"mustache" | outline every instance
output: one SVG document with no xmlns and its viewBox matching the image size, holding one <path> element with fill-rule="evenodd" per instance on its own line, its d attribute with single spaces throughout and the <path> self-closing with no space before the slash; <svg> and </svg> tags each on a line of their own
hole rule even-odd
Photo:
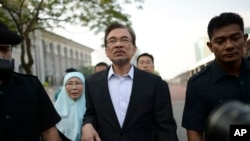
<svg viewBox="0 0 250 141">
<path fill-rule="evenodd" d="M 113 52 L 115 53 L 127 53 L 122 49 L 118 49 Z"/>
</svg>

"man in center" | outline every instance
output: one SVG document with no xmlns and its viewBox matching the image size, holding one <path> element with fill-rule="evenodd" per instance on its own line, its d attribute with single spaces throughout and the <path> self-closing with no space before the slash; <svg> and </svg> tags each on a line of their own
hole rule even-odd
<svg viewBox="0 0 250 141">
<path fill-rule="evenodd" d="M 84 117 L 82 131 L 82 141 L 143 141 L 151 141 L 153 137 L 152 133 L 154 132 L 154 140 L 161 141 L 177 141 L 176 128 L 176 124 L 172 112 L 170 99 L 166 94 L 167 90 L 162 81 L 161 77 L 142 71 L 138 69 L 130 63 L 131 59 L 137 51 L 136 42 L 136 37 L 134 31 L 130 28 L 118 23 L 113 23 L 106 29 L 104 38 L 105 50 L 107 57 L 111 60 L 112 64 L 107 70 L 94 74 L 86 80 L 86 107 L 87 109 Z"/>
</svg>

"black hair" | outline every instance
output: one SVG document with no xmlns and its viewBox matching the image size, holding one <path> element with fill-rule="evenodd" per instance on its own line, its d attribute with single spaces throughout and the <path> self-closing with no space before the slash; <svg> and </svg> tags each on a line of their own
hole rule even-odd
<svg viewBox="0 0 250 141">
<path fill-rule="evenodd" d="M 235 24 L 239 25 L 240 28 L 243 33 L 244 31 L 244 24 L 243 19 L 239 14 L 230 12 L 226 12 L 222 13 L 218 16 L 213 17 L 210 21 L 207 28 L 207 30 L 210 41 L 214 30 L 218 29 L 219 28 L 233 24 Z"/>
<path fill-rule="evenodd" d="M 103 66 L 108 67 L 108 64 L 104 62 L 100 62 L 96 64 L 95 67 L 95 68 L 99 66 Z"/>
<path fill-rule="evenodd" d="M 152 55 L 148 53 L 142 53 L 144 54 L 140 54 L 137 58 L 137 65 L 139 60 L 139 59 L 144 56 L 150 57 L 154 65 L 154 59 L 153 55 Z"/>
<path fill-rule="evenodd" d="M 136 45 L 136 37 L 135 33 L 133 29 L 122 24 L 117 22 L 115 22 L 113 23 L 107 27 L 106 31 L 105 29 L 104 44 L 106 48 L 107 39 L 106 39 L 108 35 L 112 30 L 117 29 L 121 29 L 119 28 L 123 29 L 127 29 L 130 34 L 132 38 L 132 41 L 133 45 L 137 46 Z"/>
<path fill-rule="evenodd" d="M 68 68 L 64 71 L 67 73 L 73 72 L 77 72 L 78 71 L 74 68 Z"/>
</svg>

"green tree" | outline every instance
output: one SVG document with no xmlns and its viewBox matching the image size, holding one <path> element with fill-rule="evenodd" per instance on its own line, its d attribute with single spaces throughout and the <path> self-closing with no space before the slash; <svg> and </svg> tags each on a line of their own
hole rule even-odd
<svg viewBox="0 0 250 141">
<path fill-rule="evenodd" d="M 21 58 L 21 64 L 27 74 L 32 74 L 32 66 L 34 62 L 33 57 L 31 53 L 31 40 L 30 36 L 33 31 L 41 29 L 48 29 L 56 27 L 64 27 L 65 24 L 76 24 L 81 25 L 87 27 L 96 33 L 102 32 L 105 27 L 110 23 L 114 21 L 118 21 L 123 23 L 127 25 L 131 25 L 131 22 L 129 21 L 130 15 L 125 13 L 121 5 L 127 5 L 125 4 L 135 5 L 139 9 L 141 9 L 144 0 L 0 0 L 0 22 L 6 23 L 9 27 L 18 32 L 22 38 L 20 60 Z"/>
<path fill-rule="evenodd" d="M 82 72 L 85 77 L 86 78 L 93 74 L 94 72 L 94 67 L 92 66 L 85 66 L 83 67 L 82 67 L 78 70 L 81 72 Z"/>
</svg>

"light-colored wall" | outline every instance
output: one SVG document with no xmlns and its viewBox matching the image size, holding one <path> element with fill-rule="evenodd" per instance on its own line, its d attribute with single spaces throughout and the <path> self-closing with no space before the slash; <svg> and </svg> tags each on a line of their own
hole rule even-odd
<svg viewBox="0 0 250 141">
<path fill-rule="evenodd" d="M 39 30 L 31 34 L 32 40 L 32 52 L 34 63 L 32 68 L 34 76 L 36 74 L 42 83 L 50 79 L 50 84 L 54 86 L 60 85 L 62 79 L 65 74 L 65 70 L 70 67 L 78 69 L 84 66 L 91 66 L 92 61 L 91 56 L 93 49 L 84 45 L 78 43 L 69 39 L 65 38 L 61 36 L 45 30 Z M 25 73 L 20 66 L 21 62 L 20 61 L 20 51 L 21 53 L 20 47 L 16 46 L 13 50 L 12 56 L 15 60 L 15 72 Z"/>
</svg>

